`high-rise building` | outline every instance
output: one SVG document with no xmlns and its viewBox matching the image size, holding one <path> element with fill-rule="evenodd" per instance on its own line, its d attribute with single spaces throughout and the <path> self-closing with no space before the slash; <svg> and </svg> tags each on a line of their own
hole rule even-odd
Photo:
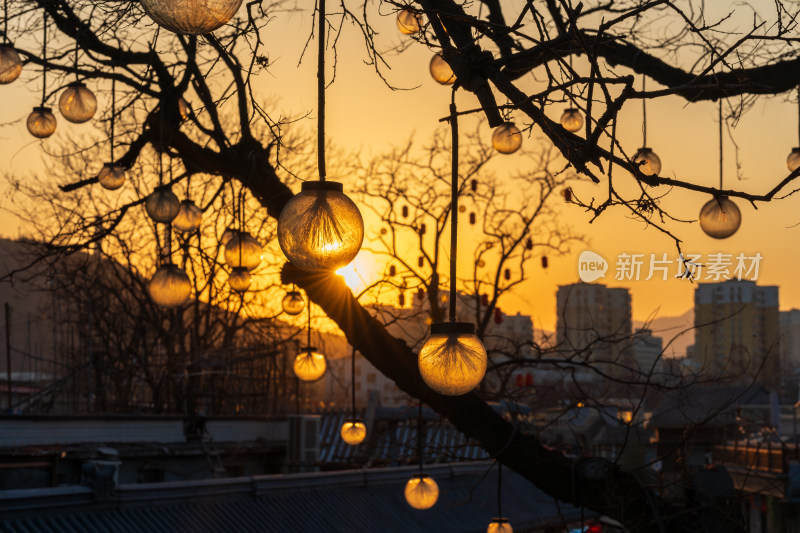
<svg viewBox="0 0 800 533">
<path fill-rule="evenodd" d="M 663 341 L 661 337 L 652 336 L 652 330 L 645 328 L 635 330 L 632 341 L 633 355 L 639 370 L 643 374 L 653 374 L 656 376 L 663 375 L 666 365 L 662 355 L 663 347 Z"/>
<path fill-rule="evenodd" d="M 795 374 L 800 372 L 800 309 L 791 309 L 793 310 L 780 312 L 780 338 L 781 362 L 784 373 L 788 371 Z"/>
<path fill-rule="evenodd" d="M 605 362 L 607 372 L 616 377 L 624 377 L 634 366 L 631 350 L 632 321 L 631 316 L 631 297 L 628 288 L 609 288 L 601 284 L 576 283 L 575 284 L 559 286 L 557 294 L 557 346 L 566 356 L 577 355 L 580 360 Z"/>
<path fill-rule="evenodd" d="M 721 283 L 699 283 L 695 291 L 695 345 L 693 355 L 699 365 L 701 375 L 708 378 L 721 377 L 745 384 L 756 380 L 772 390 L 777 391 L 780 384 L 779 303 L 777 286 L 757 286 L 755 282 L 747 280 L 729 280 Z"/>
</svg>

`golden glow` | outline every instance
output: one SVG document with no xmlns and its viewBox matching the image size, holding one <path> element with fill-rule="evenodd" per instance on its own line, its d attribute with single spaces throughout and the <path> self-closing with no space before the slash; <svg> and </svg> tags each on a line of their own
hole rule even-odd
<svg viewBox="0 0 800 533">
<path fill-rule="evenodd" d="M 22 62 L 16 50 L 10 44 L 2 44 L 0 47 L 0 84 L 7 84 L 12 82 L 18 78 L 22 70 Z"/>
<path fill-rule="evenodd" d="M 506 122 L 495 129 L 492 136 L 492 144 L 497 151 L 503 154 L 511 154 L 515 152 L 521 147 L 522 141 L 522 136 L 520 130 L 511 122 Z"/>
<path fill-rule="evenodd" d="M 574 132 L 578 131 L 583 125 L 584 121 L 582 113 L 577 108 L 569 108 L 565 110 L 560 119 L 561 124 L 567 131 Z"/>
<path fill-rule="evenodd" d="M 59 110 L 62 116 L 68 121 L 74 123 L 84 123 L 90 120 L 95 114 L 97 107 L 97 101 L 95 95 L 82 82 L 75 82 L 70 84 L 62 93 L 59 100 Z"/>
<path fill-rule="evenodd" d="M 735 203 L 726 197 L 710 199 L 702 208 L 699 217 L 700 226 L 705 233 L 709 236 L 716 239 L 724 239 L 729 237 L 737 232 L 741 223 L 741 213 Z"/>
<path fill-rule="evenodd" d="M 456 79 L 456 76 L 449 64 L 446 61 L 438 52 L 432 58 L 429 65 L 430 74 L 437 83 L 444 85 L 450 85 L 454 83 Z"/>
<path fill-rule="evenodd" d="M 452 334 L 432 334 L 425 342 L 420 351 L 418 363 L 421 375 L 426 384 L 437 393 L 450 396 L 463 395 L 475 389 L 485 375 L 488 359 L 486 350 L 478 338 L 473 334 Z"/>
<path fill-rule="evenodd" d="M 171 0 L 142 0 L 141 4 L 147 14 L 159 25 L 177 34 L 203 35 L 213 31 L 226 24 L 236 13 L 243 0 L 182 0 L 178 2 Z"/>
<path fill-rule="evenodd" d="M 165 265 L 158 269 L 153 276 L 148 284 L 148 292 L 155 303 L 160 306 L 168 308 L 179 307 L 187 301 L 191 293 L 191 283 L 186 273 L 181 269 L 174 265 Z"/>
<path fill-rule="evenodd" d="M 44 107 L 34 107 L 27 120 L 27 126 L 28 130 L 34 137 L 41 138 L 46 138 L 52 135 L 56 131 L 57 121 L 50 108 Z"/>
<path fill-rule="evenodd" d="M 261 263 L 263 251 L 259 241 L 248 233 L 244 232 L 235 232 L 230 238 L 225 245 L 224 255 L 226 263 L 231 267 L 235 268 L 240 267 L 250 270 L 254 269 Z"/>
<path fill-rule="evenodd" d="M 318 380 L 323 376 L 326 370 L 326 361 L 324 355 L 311 349 L 308 349 L 301 352 L 296 356 L 293 367 L 296 376 L 302 381 L 311 382 Z"/>
<path fill-rule="evenodd" d="M 412 507 L 419 510 L 429 509 L 437 502 L 439 494 L 439 489 L 437 484 L 433 478 L 424 474 L 418 474 L 409 479 L 405 487 L 405 497 L 408 504 Z"/>
<path fill-rule="evenodd" d="M 341 426 L 340 435 L 344 442 L 350 445 L 357 445 L 361 443 L 365 440 L 367 433 L 366 426 L 359 420 L 348 420 Z"/>
<path fill-rule="evenodd" d="M 641 172 L 646 175 L 659 175 L 661 171 L 662 165 L 660 159 L 650 148 L 643 147 L 638 150 L 634 156 L 633 161 L 638 167 Z"/>
</svg>

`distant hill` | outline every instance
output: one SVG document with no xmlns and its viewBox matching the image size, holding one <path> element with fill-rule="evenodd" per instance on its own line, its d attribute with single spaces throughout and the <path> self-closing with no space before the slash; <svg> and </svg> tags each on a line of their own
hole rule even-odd
<svg viewBox="0 0 800 533">
<path fill-rule="evenodd" d="M 634 328 L 638 329 L 646 326 L 652 330 L 654 336 L 662 337 L 664 346 L 670 345 L 665 352 L 665 356 L 670 357 L 685 357 L 687 347 L 694 344 L 695 336 L 693 328 L 694 322 L 694 309 L 692 308 L 679 316 L 658 317 L 650 321 L 647 325 L 643 322 L 634 320 Z"/>
</svg>

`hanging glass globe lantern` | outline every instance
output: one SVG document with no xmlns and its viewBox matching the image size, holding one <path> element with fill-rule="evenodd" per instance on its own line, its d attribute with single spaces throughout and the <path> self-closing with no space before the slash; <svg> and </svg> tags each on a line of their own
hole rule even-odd
<svg viewBox="0 0 800 533">
<path fill-rule="evenodd" d="M 157 189 L 147 197 L 145 204 L 145 208 L 148 215 L 153 220 L 160 223 L 169 223 L 176 217 L 180 209 L 180 203 L 178 197 L 167 187 L 162 187 Z"/>
<path fill-rule="evenodd" d="M 121 166 L 114 163 L 105 163 L 102 168 L 97 177 L 98 183 L 104 188 L 108 190 L 115 190 L 120 188 L 126 182 L 126 170 Z"/>
<path fill-rule="evenodd" d="M 52 135 L 56 129 L 57 121 L 50 108 L 46 107 L 34 107 L 27 119 L 27 126 L 28 130 L 34 137 L 41 138 L 46 138 Z"/>
<path fill-rule="evenodd" d="M 175 33 L 193 35 L 201 35 L 209 33 L 225 25 L 237 12 L 243 0 L 140 0 L 144 11 L 159 25 Z"/>
<path fill-rule="evenodd" d="M 726 196 L 721 196 L 710 200 L 701 208 L 699 219 L 700 225 L 703 231 L 709 236 L 716 239 L 724 239 L 733 235 L 739 229 L 741 222 L 741 214 L 739 208 Z"/>
<path fill-rule="evenodd" d="M 308 382 L 312 382 L 321 378 L 325 372 L 326 368 L 326 360 L 324 355 L 316 351 L 314 347 L 306 347 L 296 356 L 293 367 L 295 375 L 302 381 Z"/>
<path fill-rule="evenodd" d="M 244 293 L 250 288 L 252 281 L 252 277 L 249 270 L 245 268 L 237 267 L 232 269 L 228 279 L 229 286 L 235 291 L 240 293 Z"/>
<path fill-rule="evenodd" d="M 661 162 L 659 157 L 648 147 L 641 147 L 636 153 L 633 159 L 633 161 L 638 167 L 641 172 L 646 175 L 658 175 L 661 171 Z"/>
<path fill-rule="evenodd" d="M 281 249 L 289 261 L 295 266 L 304 270 L 313 270 L 324 269 L 335 270 L 349 264 L 359 252 L 364 237 L 364 226 L 362 216 L 354 202 L 342 192 L 342 184 L 328 181 L 303 182 L 302 191 L 293 197 L 283 208 L 278 221 L 278 238 Z"/>
<path fill-rule="evenodd" d="M 182 232 L 192 232 L 197 230 L 200 228 L 202 221 L 202 211 L 194 202 L 188 199 L 184 199 L 180 204 L 178 213 L 172 222 L 173 227 Z"/>
<path fill-rule="evenodd" d="M 349 445 L 357 445 L 361 443 L 365 440 L 367 433 L 366 427 L 360 419 L 347 419 L 341 427 L 340 434 L 343 441 Z"/>
<path fill-rule="evenodd" d="M 12 45 L 8 44 L 2 44 L 0 47 L 0 84 L 8 84 L 14 81 L 20 76 L 23 65 L 21 60 L 18 54 Z"/>
<path fill-rule="evenodd" d="M 300 292 L 292 290 L 286 293 L 286 294 L 282 300 L 282 308 L 285 313 L 292 316 L 299 315 L 303 310 L 305 306 L 305 302 Z"/>
<path fill-rule="evenodd" d="M 582 113 L 577 108 L 567 108 L 563 113 L 560 119 L 561 126 L 568 131 L 573 132 L 580 130 L 583 125 L 584 121 Z"/>
<path fill-rule="evenodd" d="M 427 338 L 420 351 L 418 361 L 420 373 L 426 384 L 437 393 L 449 396 L 463 395 L 473 390 L 483 378 L 486 371 L 488 358 L 486 350 L 475 334 L 474 324 L 462 322 L 444 322 L 431 324 L 431 335 Z"/>
<path fill-rule="evenodd" d="M 437 53 L 432 58 L 429 65 L 430 74 L 437 83 L 444 85 L 452 85 L 456 80 L 456 76 L 449 64 L 445 60 L 441 54 Z"/>
<path fill-rule="evenodd" d="M 80 82 L 73 82 L 68 85 L 59 98 L 59 110 L 62 116 L 68 121 L 74 123 L 84 123 L 90 120 L 95 114 L 97 107 L 97 100 L 92 91 L 88 89 L 84 83 Z"/>
<path fill-rule="evenodd" d="M 511 154 L 515 152 L 521 147 L 522 141 L 522 136 L 520 130 L 511 122 L 506 122 L 495 129 L 492 138 L 492 144 L 497 151 L 503 154 Z"/>
<path fill-rule="evenodd" d="M 502 517 L 498 518 L 493 518 L 488 527 L 487 528 L 487 533 L 513 533 L 513 529 L 507 519 Z"/>
<path fill-rule="evenodd" d="M 148 285 L 148 291 L 152 299 L 157 305 L 168 308 L 178 307 L 184 304 L 188 299 L 191 293 L 191 284 L 188 276 L 182 269 L 170 263 L 159 268 L 152 277 Z"/>
<path fill-rule="evenodd" d="M 398 12 L 396 23 L 400 32 L 406 35 L 414 34 L 419 32 L 423 24 L 422 15 L 415 12 L 408 8 L 404 8 Z"/>
<path fill-rule="evenodd" d="M 790 171 L 793 171 L 799 167 L 800 167 L 800 147 L 794 147 L 787 158 L 787 166 Z"/>
<path fill-rule="evenodd" d="M 409 479 L 405 487 L 405 498 L 408 504 L 415 509 L 420 510 L 430 509 L 437 501 L 439 496 L 439 490 L 438 485 L 432 477 L 425 474 L 416 474 Z"/>
<path fill-rule="evenodd" d="M 233 268 L 242 267 L 251 270 L 255 268 L 261 263 L 263 250 L 258 240 L 246 232 L 241 231 L 237 231 L 228 241 L 225 245 L 224 255 L 226 263 Z"/>
</svg>

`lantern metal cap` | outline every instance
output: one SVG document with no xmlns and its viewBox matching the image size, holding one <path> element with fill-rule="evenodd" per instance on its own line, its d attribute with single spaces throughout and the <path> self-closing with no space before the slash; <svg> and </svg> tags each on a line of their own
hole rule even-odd
<svg viewBox="0 0 800 533">
<path fill-rule="evenodd" d="M 413 474 L 411 477 L 411 479 L 424 479 L 432 477 L 427 474 L 423 473 L 416 473 L 418 474 Z"/>
<path fill-rule="evenodd" d="M 354 423 L 352 424 L 359 423 L 363 423 L 363 421 L 362 419 L 357 417 L 358 418 L 346 418 L 344 422 L 347 423 Z"/>
<path fill-rule="evenodd" d="M 639 147 L 639 152 L 651 152 L 653 151 L 650 147 L 646 147 L 644 146 L 640 148 Z"/>
<path fill-rule="evenodd" d="M 509 521 L 507 518 L 503 517 L 496 517 L 492 519 L 493 524 L 494 523 L 508 523 Z"/>
<path fill-rule="evenodd" d="M 49 107 L 41 106 L 37 106 L 33 108 L 34 113 L 35 112 L 45 112 L 52 113 L 52 109 Z"/>
<path fill-rule="evenodd" d="M 565 109 L 565 112 L 569 112 L 578 111 L 580 110 L 574 107 L 569 107 Z"/>
<path fill-rule="evenodd" d="M 328 191 L 343 192 L 343 186 L 341 182 L 325 181 L 316 180 L 314 181 L 307 181 L 302 183 L 301 191 L 305 191 L 322 190 Z"/>
<path fill-rule="evenodd" d="M 303 347 L 300 351 L 300 352 L 307 353 L 316 352 L 318 348 L 309 346 L 310 347 Z"/>
<path fill-rule="evenodd" d="M 67 87 L 85 87 L 85 83 L 81 81 L 75 81 L 68 83 Z"/>
<path fill-rule="evenodd" d="M 440 322 L 431 324 L 431 335 L 441 334 L 445 335 L 454 334 L 475 335 L 475 326 L 473 323 L 465 322 Z"/>
</svg>

